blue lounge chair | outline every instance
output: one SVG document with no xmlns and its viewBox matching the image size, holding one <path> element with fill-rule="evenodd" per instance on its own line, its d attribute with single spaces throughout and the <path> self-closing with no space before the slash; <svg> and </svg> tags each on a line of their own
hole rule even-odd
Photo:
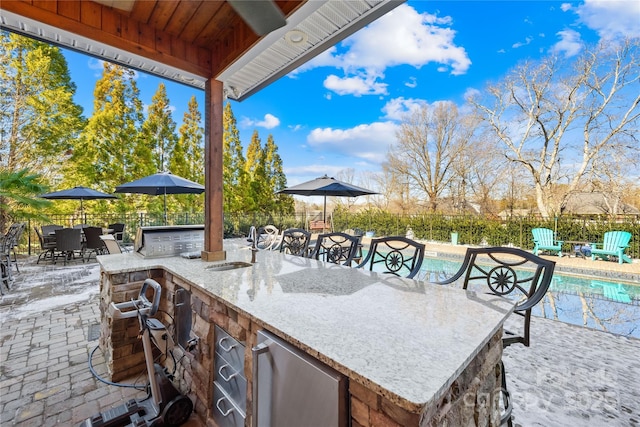
<svg viewBox="0 0 640 427">
<path fill-rule="evenodd" d="M 631 258 L 624 253 L 629 246 L 629 242 L 632 236 L 630 232 L 622 231 L 609 231 L 604 234 L 604 239 L 603 243 L 591 243 L 591 254 L 592 260 L 596 260 L 596 257 L 607 260 L 609 260 L 609 256 L 616 256 L 620 264 L 623 264 L 624 262 L 631 263 Z"/>
<path fill-rule="evenodd" d="M 560 258 L 562 255 L 562 247 L 563 241 L 555 240 L 553 231 L 549 229 L 545 228 L 533 228 L 532 231 L 534 244 L 533 253 L 534 255 L 538 255 L 540 251 L 545 251 L 556 252 Z"/>
</svg>

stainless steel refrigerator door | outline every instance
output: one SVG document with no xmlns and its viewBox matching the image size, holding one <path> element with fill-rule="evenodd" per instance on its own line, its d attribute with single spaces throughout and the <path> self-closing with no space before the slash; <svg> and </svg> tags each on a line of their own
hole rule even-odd
<svg viewBox="0 0 640 427">
<path fill-rule="evenodd" d="M 303 425 L 309 427 L 342 427 L 348 425 L 347 378 L 266 331 L 258 331 L 258 344 L 253 350 L 254 366 L 253 427 L 274 427 Z"/>
</svg>

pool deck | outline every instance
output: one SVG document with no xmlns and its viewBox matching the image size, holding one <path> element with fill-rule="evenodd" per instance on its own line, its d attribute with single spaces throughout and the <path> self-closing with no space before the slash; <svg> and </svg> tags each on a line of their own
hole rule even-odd
<svg viewBox="0 0 640 427">
<path fill-rule="evenodd" d="M 12 290 L 0 299 L 0 425 L 31 426 L 76 425 L 91 415 L 134 398 L 144 398 L 144 393 L 103 384 L 91 375 L 87 362 L 88 354 L 97 344 L 94 326 L 99 322 L 98 297 L 99 266 L 95 263 L 67 265 L 35 264 L 35 258 L 20 259 L 20 273 L 16 275 Z M 532 318 L 532 347 L 511 346 L 504 350 L 504 358 L 510 391 L 514 402 L 514 426 L 640 426 L 640 341 L 547 319 Z M 639 284 L 640 263 L 624 264 L 553 256 L 559 270 L 632 281 Z M 463 256 L 467 247 L 427 243 L 427 252 Z M 96 351 L 94 366 L 99 373 L 105 373 L 103 357 Z M 196 417 L 192 416 L 186 427 L 200 426 Z"/>
</svg>

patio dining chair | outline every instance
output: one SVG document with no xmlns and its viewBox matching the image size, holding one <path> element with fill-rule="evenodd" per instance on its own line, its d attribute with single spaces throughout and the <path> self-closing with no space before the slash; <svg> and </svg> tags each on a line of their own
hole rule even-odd
<svg viewBox="0 0 640 427">
<path fill-rule="evenodd" d="M 530 345 L 530 324 L 532 308 L 541 301 L 550 286 L 556 262 L 539 257 L 521 249 L 504 247 L 490 247 L 486 248 L 468 248 L 462 266 L 451 278 L 436 283 L 446 285 L 455 283 L 462 278 L 462 289 L 479 289 L 498 296 L 515 299 L 517 303 L 513 312 L 525 320 L 521 331 L 505 330 L 502 339 L 503 348 L 513 344 L 519 343 L 527 347 Z M 512 404 L 507 387 L 504 365 L 501 360 L 501 371 L 502 393 L 504 411 L 501 416 L 501 424 L 512 426 L 511 416 Z"/>
<path fill-rule="evenodd" d="M 43 259 L 45 260 L 49 259 L 53 261 L 54 257 L 54 252 L 56 248 L 56 243 L 55 236 L 45 235 L 40 231 L 38 227 L 33 227 L 36 233 L 39 240 L 41 251 L 38 257 L 37 264 Z"/>
<path fill-rule="evenodd" d="M 256 244 L 257 249 L 264 250 L 272 250 L 277 249 L 280 242 L 281 236 L 279 232 L 278 228 L 273 225 L 266 225 L 258 228 L 257 233 L 257 238 L 258 240 Z"/>
<path fill-rule="evenodd" d="M 95 255 L 103 254 L 106 249 L 105 245 L 103 241 L 100 237 L 103 233 L 103 229 L 100 227 L 85 227 L 83 230 L 85 238 L 85 242 L 86 262 L 90 260 L 92 253 L 95 257 Z"/>
<path fill-rule="evenodd" d="M 112 230 L 114 231 L 110 232 L 120 244 L 123 242 L 124 236 L 125 224 L 123 223 L 113 223 L 108 225 L 108 229 Z"/>
<path fill-rule="evenodd" d="M 356 254 L 360 241 L 359 237 L 340 232 L 332 232 L 318 235 L 314 249 L 310 257 L 322 261 L 349 266 L 351 265 Z"/>
<path fill-rule="evenodd" d="M 298 228 L 290 228 L 283 231 L 279 251 L 281 252 L 299 256 L 307 257 L 309 255 L 308 250 L 311 237 L 311 233 L 305 230 Z"/>
<path fill-rule="evenodd" d="M 392 274 L 399 277 L 414 278 L 419 272 L 423 261 L 425 249 L 425 245 L 403 236 L 391 236 L 372 239 L 368 252 L 365 258 L 356 268 L 365 268 L 371 271 L 381 272 L 387 274 Z"/>
<path fill-rule="evenodd" d="M 82 230 L 77 228 L 64 228 L 62 229 L 55 230 L 56 240 L 56 253 L 54 253 L 54 264 L 57 258 L 63 258 L 65 266 L 68 261 L 75 260 L 77 255 L 84 261 L 82 254 L 83 247 L 82 240 Z"/>
<path fill-rule="evenodd" d="M 11 259 L 11 255 L 12 245 L 9 233 L 5 233 L 7 234 L 0 236 L 0 295 L 4 295 L 3 284 L 9 291 L 11 288 L 11 284 L 13 280 L 12 274 Z"/>
<path fill-rule="evenodd" d="M 6 250 L 7 255 L 7 259 L 9 267 L 14 266 L 19 274 L 19 268 L 17 260 L 17 255 L 15 249 L 19 244 L 22 237 L 23 232 L 26 226 L 26 223 L 13 223 L 3 237 L 4 245 L 3 254 Z"/>
<path fill-rule="evenodd" d="M 106 249 L 106 252 L 111 255 L 116 254 L 120 254 L 124 252 L 122 248 L 119 244 L 114 235 L 110 234 L 100 235 L 99 238 L 103 243 Z"/>
</svg>

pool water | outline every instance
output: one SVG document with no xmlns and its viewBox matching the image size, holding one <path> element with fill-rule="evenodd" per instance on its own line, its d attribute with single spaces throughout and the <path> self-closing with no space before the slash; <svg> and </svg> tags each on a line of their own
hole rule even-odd
<svg viewBox="0 0 640 427">
<path fill-rule="evenodd" d="M 611 281 L 596 277 L 574 276 L 555 272 L 549 290 L 543 300 L 532 311 L 533 315 L 561 321 L 568 323 L 605 331 L 629 337 L 640 338 L 640 284 Z M 447 260 L 425 257 L 423 263 L 421 271 L 416 278 L 420 280 L 437 281 L 451 276 L 457 272 L 463 261 Z"/>
</svg>

